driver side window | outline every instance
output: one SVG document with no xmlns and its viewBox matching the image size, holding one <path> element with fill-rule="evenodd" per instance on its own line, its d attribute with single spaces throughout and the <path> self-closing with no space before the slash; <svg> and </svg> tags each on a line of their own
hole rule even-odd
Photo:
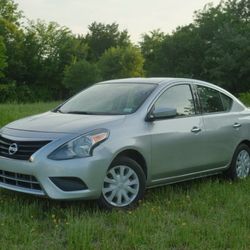
<svg viewBox="0 0 250 250">
<path fill-rule="evenodd" d="M 155 108 L 173 108 L 177 110 L 177 116 L 188 116 L 193 115 L 195 114 L 195 110 L 193 98 L 191 91 L 190 85 L 186 84 L 182 84 L 184 85 L 178 85 L 171 87 L 164 92 L 155 103 Z"/>
</svg>

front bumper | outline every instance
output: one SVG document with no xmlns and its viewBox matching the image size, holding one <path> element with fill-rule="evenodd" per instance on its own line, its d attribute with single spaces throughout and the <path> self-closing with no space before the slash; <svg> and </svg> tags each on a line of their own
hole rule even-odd
<svg viewBox="0 0 250 250">
<path fill-rule="evenodd" d="M 65 141 L 69 140 L 72 135 L 70 136 L 53 140 L 53 141 L 36 152 L 31 157 L 32 161 L 10 159 L 0 156 L 0 188 L 2 188 L 35 195 L 46 196 L 50 198 L 63 200 L 68 199 L 96 199 L 100 197 L 104 178 L 105 178 L 106 172 L 112 160 L 112 154 L 103 147 L 97 147 L 94 152 L 94 156 L 85 158 L 57 161 L 48 159 L 47 156 Z M 52 182 L 51 177 L 72 177 L 81 179 L 86 185 L 86 189 L 82 190 L 68 191 L 64 191 Z M 25 176 L 25 183 L 20 181 L 20 177 Z M 6 181 L 6 175 L 10 178 Z M 20 183 L 26 185 L 19 185 Z M 41 188 L 37 188 L 38 185 Z"/>
<path fill-rule="evenodd" d="M 46 196 L 53 199 L 95 199 L 100 196 L 104 178 L 110 162 L 108 160 L 95 157 L 91 157 L 83 159 L 77 159 L 62 161 L 54 161 L 46 159 L 45 161 L 34 161 L 32 162 L 16 160 L 5 158 L 0 158 L 0 170 L 21 174 L 33 176 L 36 178 L 41 187 L 41 190 L 37 190 L 29 188 L 25 188 L 17 185 L 10 185 L 0 181 L 0 187 L 3 188 L 30 194 Z M 88 189 L 75 191 L 64 191 L 57 187 L 50 179 L 50 177 L 76 177 L 81 179 L 86 185 Z"/>
</svg>

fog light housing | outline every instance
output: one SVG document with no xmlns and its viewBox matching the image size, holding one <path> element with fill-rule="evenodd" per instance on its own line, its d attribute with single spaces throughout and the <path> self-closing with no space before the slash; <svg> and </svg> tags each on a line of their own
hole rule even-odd
<svg viewBox="0 0 250 250">
<path fill-rule="evenodd" d="M 84 190 L 88 189 L 87 185 L 79 178 L 75 177 L 50 177 L 50 179 L 57 187 L 63 191 L 69 192 L 76 191 Z"/>
</svg>

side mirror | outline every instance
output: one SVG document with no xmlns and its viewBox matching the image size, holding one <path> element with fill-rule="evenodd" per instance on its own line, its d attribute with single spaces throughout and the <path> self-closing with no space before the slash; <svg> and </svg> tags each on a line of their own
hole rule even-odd
<svg viewBox="0 0 250 250">
<path fill-rule="evenodd" d="M 176 116 L 177 114 L 177 110 L 174 108 L 170 108 L 160 107 L 162 108 L 157 108 L 150 111 L 147 116 L 146 119 L 146 121 L 152 121 L 160 119 L 172 118 Z"/>
</svg>

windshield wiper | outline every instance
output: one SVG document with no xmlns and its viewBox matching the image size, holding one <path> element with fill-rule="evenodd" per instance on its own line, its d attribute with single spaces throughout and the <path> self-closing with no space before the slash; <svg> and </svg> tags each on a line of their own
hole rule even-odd
<svg viewBox="0 0 250 250">
<path fill-rule="evenodd" d="M 94 113 L 93 112 L 81 111 L 69 111 L 65 113 L 68 114 L 83 114 L 86 115 L 84 114 L 89 115 L 93 115 Z"/>
<path fill-rule="evenodd" d="M 104 112 L 96 112 L 80 111 L 72 111 L 64 112 L 60 111 L 61 113 L 68 114 L 74 114 L 89 115 L 126 115 L 122 113 Z"/>
<path fill-rule="evenodd" d="M 63 112 L 59 109 L 58 109 L 53 112 L 60 113 L 65 113 Z"/>
</svg>

